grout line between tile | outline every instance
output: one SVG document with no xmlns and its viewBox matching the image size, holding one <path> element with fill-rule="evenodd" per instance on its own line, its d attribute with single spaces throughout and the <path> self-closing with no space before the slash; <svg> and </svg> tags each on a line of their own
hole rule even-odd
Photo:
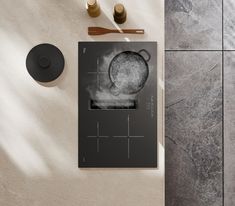
<svg viewBox="0 0 235 206">
<path fill-rule="evenodd" d="M 225 200 L 224 196 L 225 196 L 224 190 L 224 186 L 225 182 L 224 179 L 225 175 L 224 170 L 224 160 L 225 162 L 224 153 L 224 51 L 222 51 L 222 194 L 223 206 L 225 205 Z"/>
<path fill-rule="evenodd" d="M 225 177 L 224 166 L 225 165 L 224 150 L 224 51 L 225 53 L 224 46 L 224 0 L 222 0 L 222 205 L 224 206 L 225 204 L 225 185 L 224 187 L 225 181 L 224 182 Z"/>
<path fill-rule="evenodd" d="M 165 50 L 165 52 L 235 52 L 235 50 L 227 50 L 223 49 L 225 50 Z"/>
<path fill-rule="evenodd" d="M 223 50 L 165 50 L 165 52 L 220 52 Z M 231 49 L 230 51 L 232 51 Z"/>
</svg>

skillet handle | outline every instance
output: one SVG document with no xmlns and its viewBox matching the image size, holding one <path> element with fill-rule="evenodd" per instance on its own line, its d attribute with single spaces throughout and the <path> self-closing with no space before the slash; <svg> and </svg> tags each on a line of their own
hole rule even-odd
<svg viewBox="0 0 235 206">
<path fill-rule="evenodd" d="M 150 54 L 147 50 L 143 49 L 138 52 L 145 60 L 147 62 L 151 59 L 151 55 Z M 144 56 L 140 54 L 143 53 L 144 53 Z M 146 57 L 147 57 L 147 58 L 146 59 Z"/>
</svg>

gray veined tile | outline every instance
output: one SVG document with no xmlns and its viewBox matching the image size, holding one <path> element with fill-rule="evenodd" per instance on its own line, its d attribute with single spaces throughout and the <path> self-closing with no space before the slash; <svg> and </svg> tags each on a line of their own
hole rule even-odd
<svg viewBox="0 0 235 206">
<path fill-rule="evenodd" d="M 234 50 L 235 48 L 235 1 L 233 0 L 224 0 L 224 49 L 229 50 Z"/>
<path fill-rule="evenodd" d="M 166 49 L 171 50 L 222 50 L 222 0 L 165 0 L 165 29 Z"/>
<path fill-rule="evenodd" d="M 230 206 L 235 205 L 235 52 L 225 52 L 224 65 L 224 149 L 225 153 L 224 154 L 224 178 L 225 176 L 224 183 L 225 183 L 224 187 L 225 193 L 224 192 L 225 198 L 225 206 Z"/>
<path fill-rule="evenodd" d="M 167 52 L 166 55 L 166 141 L 166 206 L 222 206 L 222 150 L 222 56 L 221 52 Z"/>
</svg>

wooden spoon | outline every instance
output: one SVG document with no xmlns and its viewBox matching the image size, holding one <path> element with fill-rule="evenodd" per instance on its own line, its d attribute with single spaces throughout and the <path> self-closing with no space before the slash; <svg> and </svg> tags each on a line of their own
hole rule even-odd
<svg viewBox="0 0 235 206">
<path fill-rule="evenodd" d="M 144 34 L 144 29 L 119 29 L 121 30 L 115 29 L 110 29 L 99 27 L 88 27 L 88 34 L 91 35 L 101 35 L 111 33 L 118 33 L 133 34 Z"/>
</svg>

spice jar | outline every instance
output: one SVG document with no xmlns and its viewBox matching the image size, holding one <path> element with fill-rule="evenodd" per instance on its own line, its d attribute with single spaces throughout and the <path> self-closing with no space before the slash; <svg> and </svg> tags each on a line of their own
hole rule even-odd
<svg viewBox="0 0 235 206">
<path fill-rule="evenodd" d="M 98 4 L 98 0 L 88 0 L 87 3 L 87 10 L 88 14 L 92 17 L 97 17 L 99 16 L 101 12 L 99 2 Z"/>
<path fill-rule="evenodd" d="M 121 3 L 117 4 L 114 6 L 114 11 L 113 16 L 116 23 L 121 24 L 122 24 L 126 21 L 127 15 L 125 8 L 123 5 L 124 4 L 119 4 Z"/>
</svg>

